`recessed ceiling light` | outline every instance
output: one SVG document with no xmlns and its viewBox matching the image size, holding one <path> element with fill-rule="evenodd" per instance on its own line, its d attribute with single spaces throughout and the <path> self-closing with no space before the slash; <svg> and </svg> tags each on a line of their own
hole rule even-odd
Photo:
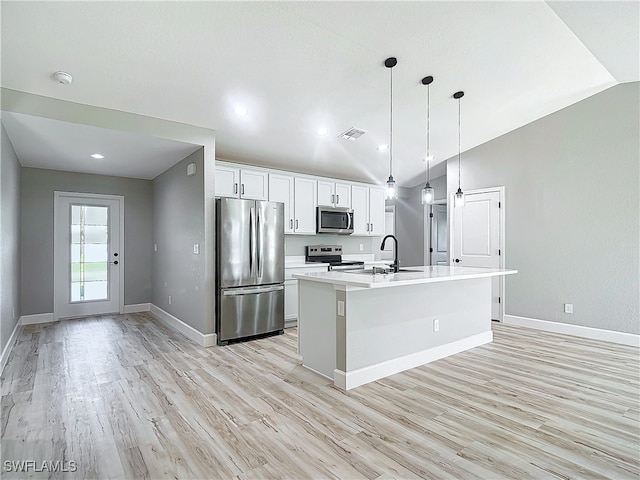
<svg viewBox="0 0 640 480">
<path fill-rule="evenodd" d="M 327 134 L 328 132 L 327 128 L 322 127 L 317 130 L 317 134 L 320 136 L 323 136 Z"/>
<path fill-rule="evenodd" d="M 239 106 L 235 108 L 234 111 L 238 116 L 246 116 L 248 113 L 247 107 Z"/>
<path fill-rule="evenodd" d="M 93 154 L 90 155 L 90 156 L 95 159 L 103 159 L 105 158 L 104 155 L 97 153 Z"/>
<path fill-rule="evenodd" d="M 390 147 L 386 144 L 382 144 L 377 147 L 377 150 L 381 152 L 385 151 Z"/>
</svg>

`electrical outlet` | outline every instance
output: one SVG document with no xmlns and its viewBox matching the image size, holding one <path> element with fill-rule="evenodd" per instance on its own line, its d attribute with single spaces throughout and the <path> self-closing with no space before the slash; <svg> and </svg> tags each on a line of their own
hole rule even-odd
<svg viewBox="0 0 640 480">
<path fill-rule="evenodd" d="M 170 306 L 172 302 L 172 298 L 170 294 L 168 297 L 168 303 Z"/>
<path fill-rule="evenodd" d="M 363 251 L 364 247 L 365 246 L 361 243 L 360 245 L 359 243 L 359 250 L 362 251 Z"/>
<path fill-rule="evenodd" d="M 434 332 L 438 332 L 439 330 L 439 319 L 434 319 L 433 322 L 433 330 Z"/>
<path fill-rule="evenodd" d="M 337 312 L 339 316 L 344 316 L 345 304 L 345 302 L 339 300 L 337 303 Z"/>
<path fill-rule="evenodd" d="M 154 251 L 156 252 L 158 251 L 158 247 L 157 244 L 154 244 Z"/>
<path fill-rule="evenodd" d="M 564 313 L 571 314 L 573 314 L 573 304 L 565 303 L 564 306 Z"/>
<path fill-rule="evenodd" d="M 199 254 L 199 245 L 200 244 L 196 243 L 194 244 L 193 245 L 193 253 L 195 254 Z"/>
</svg>

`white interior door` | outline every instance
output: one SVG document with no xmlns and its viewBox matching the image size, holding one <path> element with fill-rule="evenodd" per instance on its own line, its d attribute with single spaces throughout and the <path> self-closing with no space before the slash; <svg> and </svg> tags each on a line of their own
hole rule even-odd
<svg viewBox="0 0 640 480">
<path fill-rule="evenodd" d="M 116 312 L 123 313 L 123 291 L 124 281 L 123 248 L 124 198 L 119 196 L 82 194 L 59 192 L 55 192 L 54 228 L 54 315 L 58 318 L 85 316 Z"/>
<path fill-rule="evenodd" d="M 451 265 L 491 268 L 502 268 L 501 258 L 502 250 L 501 217 L 500 213 L 502 192 L 498 190 L 465 193 L 465 206 L 453 208 L 453 249 L 451 257 Z M 493 277 L 492 308 L 492 320 L 502 320 L 502 277 Z"/>
<path fill-rule="evenodd" d="M 449 265 L 448 247 L 449 243 L 448 234 L 447 204 L 433 204 L 431 208 L 430 222 L 431 228 L 430 265 Z"/>
</svg>

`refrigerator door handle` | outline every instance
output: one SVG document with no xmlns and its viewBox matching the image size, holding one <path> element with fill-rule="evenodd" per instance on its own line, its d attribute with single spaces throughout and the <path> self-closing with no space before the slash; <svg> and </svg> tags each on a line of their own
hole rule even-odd
<svg viewBox="0 0 640 480">
<path fill-rule="evenodd" d="M 249 208 L 249 241 L 250 245 L 249 266 L 250 271 L 249 275 L 254 278 L 255 276 L 254 272 L 256 255 L 255 251 L 256 247 L 255 228 L 255 224 L 254 220 L 255 216 L 255 208 Z"/>
<path fill-rule="evenodd" d="M 221 291 L 223 296 L 232 296 L 252 294 L 273 292 L 280 291 L 284 290 L 284 286 L 281 284 L 279 285 L 271 285 L 259 287 L 237 288 L 230 289 Z"/>
<path fill-rule="evenodd" d="M 264 246 L 263 237 L 261 217 L 259 208 L 256 208 L 256 217 L 257 226 L 256 230 L 257 242 L 257 278 L 261 278 L 263 275 L 263 250 Z"/>
</svg>

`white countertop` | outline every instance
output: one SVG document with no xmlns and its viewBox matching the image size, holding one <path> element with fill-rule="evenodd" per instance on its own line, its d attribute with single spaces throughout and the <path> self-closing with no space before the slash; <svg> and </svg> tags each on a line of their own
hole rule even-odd
<svg viewBox="0 0 640 480">
<path fill-rule="evenodd" d="M 332 284 L 365 288 L 381 288 L 458 280 L 490 277 L 517 273 L 517 270 L 452 266 L 423 266 L 419 267 L 401 267 L 412 272 L 400 272 L 393 274 L 366 274 L 335 271 L 293 274 L 293 277 L 298 279 Z"/>
</svg>

